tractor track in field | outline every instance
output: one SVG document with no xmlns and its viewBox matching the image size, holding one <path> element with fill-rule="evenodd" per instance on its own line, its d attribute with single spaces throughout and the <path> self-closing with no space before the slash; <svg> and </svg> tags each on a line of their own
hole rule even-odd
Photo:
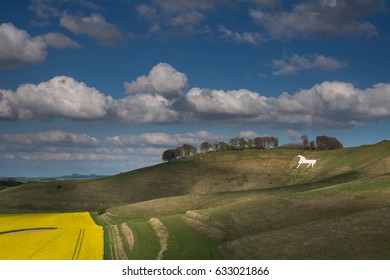
<svg viewBox="0 0 390 280">
<path fill-rule="evenodd" d="M 79 257 L 81 249 L 83 242 L 85 231 L 85 229 L 81 229 L 79 232 L 78 238 L 76 243 L 74 252 L 72 258 L 72 260 L 77 260 Z"/>
</svg>

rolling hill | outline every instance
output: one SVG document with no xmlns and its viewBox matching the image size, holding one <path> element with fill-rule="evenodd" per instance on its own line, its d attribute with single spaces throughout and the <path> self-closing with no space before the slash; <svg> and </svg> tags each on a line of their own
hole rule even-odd
<svg viewBox="0 0 390 280">
<path fill-rule="evenodd" d="M 97 180 L 32 183 L 0 191 L 0 213 L 23 212 L 95 211 L 99 207 L 109 208 L 102 216 L 95 215 L 96 220 L 106 227 L 107 239 L 106 258 L 124 258 L 147 259 L 162 255 L 168 259 L 247 259 L 389 259 L 390 252 L 390 141 L 383 141 L 377 144 L 331 151 L 303 151 L 276 149 L 272 150 L 250 150 L 209 153 L 158 165 Z M 151 223 L 151 219 L 158 219 L 165 228 L 167 249 L 162 253 L 161 235 Z M 297 169 L 297 153 L 318 160 L 314 168 L 303 166 Z M 132 242 L 125 241 L 130 231 Z"/>
</svg>

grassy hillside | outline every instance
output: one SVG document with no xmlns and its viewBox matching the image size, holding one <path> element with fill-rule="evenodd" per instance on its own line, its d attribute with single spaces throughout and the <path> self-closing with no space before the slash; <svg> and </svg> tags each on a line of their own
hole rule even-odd
<svg viewBox="0 0 390 280">
<path fill-rule="evenodd" d="M 390 141 L 384 141 L 377 144 L 331 151 L 261 150 L 232 151 L 206 154 L 146 168 L 98 180 L 37 183 L 20 186 L 0 191 L 0 212 L 96 210 L 100 206 L 109 207 L 106 214 L 99 216 L 95 215 L 97 222 L 106 227 L 106 259 L 221 259 L 390 259 Z M 297 170 L 297 153 L 318 160 L 313 169 L 303 165 Z M 162 227 L 156 228 L 154 223 L 156 219 Z"/>
<path fill-rule="evenodd" d="M 351 181 L 361 178 L 370 177 L 390 172 L 390 141 L 386 141 L 373 145 L 340 150 L 316 152 L 289 150 L 256 150 L 234 151 L 205 154 L 201 154 L 191 158 L 183 159 L 109 177 L 101 179 L 84 181 L 45 182 L 33 183 L 0 191 L 0 212 L 73 211 L 89 210 L 94 211 L 99 207 L 111 207 L 165 197 L 191 194 L 198 195 L 224 192 L 267 189 L 291 191 L 314 188 L 327 185 Z M 315 168 L 296 167 L 298 152 L 309 158 L 318 159 Z"/>
</svg>

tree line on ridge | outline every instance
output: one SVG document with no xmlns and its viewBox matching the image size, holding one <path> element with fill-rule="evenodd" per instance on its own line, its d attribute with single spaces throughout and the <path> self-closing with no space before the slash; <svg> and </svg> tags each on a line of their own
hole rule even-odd
<svg viewBox="0 0 390 280">
<path fill-rule="evenodd" d="M 305 134 L 301 138 L 302 143 L 292 143 L 279 146 L 279 140 L 277 137 L 269 136 L 258 137 L 246 140 L 242 137 L 231 138 L 228 143 L 224 141 L 220 141 L 213 144 L 206 142 L 202 142 L 199 149 L 201 153 L 205 153 L 227 151 L 235 151 L 255 149 L 268 149 L 281 148 L 288 149 L 311 150 L 330 150 L 343 148 L 342 143 L 334 137 L 324 136 L 317 136 L 315 142 L 312 140 L 311 142 Z M 189 144 L 183 144 L 183 145 L 175 148 L 165 150 L 162 155 L 162 160 L 169 162 L 181 158 L 193 156 L 198 153 L 198 149 L 194 146 Z"/>
</svg>

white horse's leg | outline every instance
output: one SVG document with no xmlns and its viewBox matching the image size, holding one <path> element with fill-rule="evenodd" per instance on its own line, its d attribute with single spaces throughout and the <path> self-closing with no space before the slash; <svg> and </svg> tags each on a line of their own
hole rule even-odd
<svg viewBox="0 0 390 280">
<path fill-rule="evenodd" d="M 300 162 L 297 167 L 298 169 L 301 164 Z"/>
</svg>

